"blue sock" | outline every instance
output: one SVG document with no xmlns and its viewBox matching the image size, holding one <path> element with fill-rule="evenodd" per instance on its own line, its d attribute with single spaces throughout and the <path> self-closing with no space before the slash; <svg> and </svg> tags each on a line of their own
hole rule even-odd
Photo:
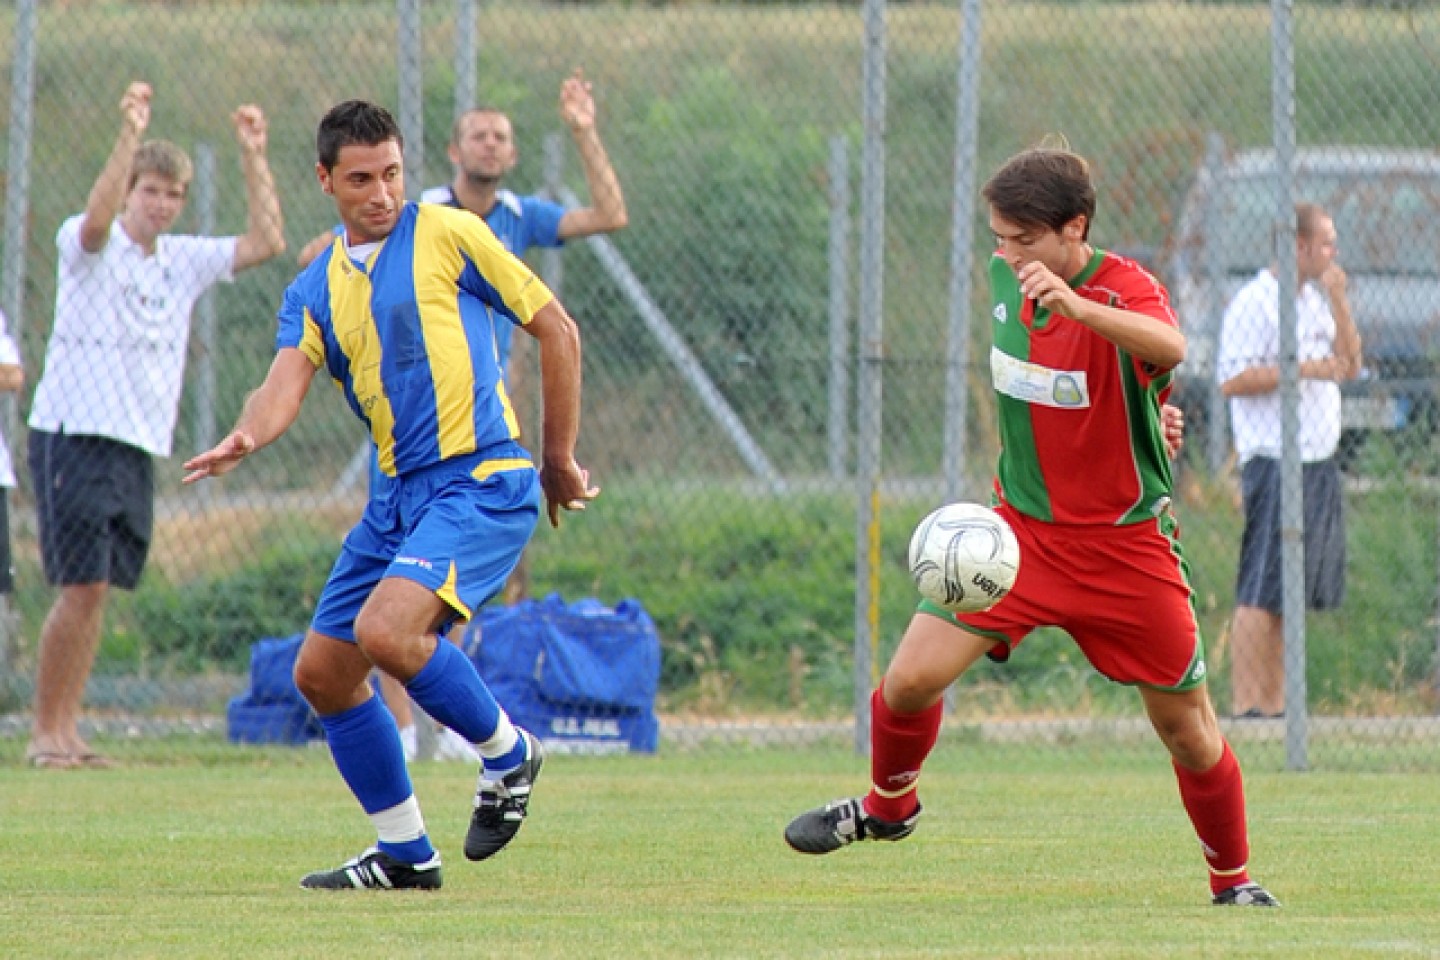
<svg viewBox="0 0 1440 960">
<path fill-rule="evenodd" d="M 335 715 L 319 717 L 338 770 L 367 815 L 372 818 L 398 807 L 414 797 L 394 716 L 383 705 L 380 698 L 373 695 L 360 705 Z M 379 848 L 404 862 L 421 863 L 434 856 L 434 850 L 421 824 L 419 836 L 408 836 L 399 842 L 381 837 Z M 418 807 L 414 819 L 418 822 Z"/>
<path fill-rule="evenodd" d="M 439 639 L 434 656 L 406 685 L 411 696 L 431 717 L 455 731 L 472 743 L 481 744 L 491 739 L 499 727 L 501 715 L 500 707 L 467 656 L 451 643 Z"/>
</svg>

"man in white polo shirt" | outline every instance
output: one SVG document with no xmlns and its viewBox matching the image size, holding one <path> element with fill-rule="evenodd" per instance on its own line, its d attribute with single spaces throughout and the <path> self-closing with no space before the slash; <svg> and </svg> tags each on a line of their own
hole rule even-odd
<svg viewBox="0 0 1440 960">
<path fill-rule="evenodd" d="M 207 288 L 284 251 L 282 215 L 266 157 L 267 123 L 258 106 L 240 106 L 232 116 L 239 142 L 248 203 L 247 230 L 239 238 L 167 235 L 184 207 L 193 168 L 184 151 L 166 141 L 141 141 L 150 119 L 151 87 L 134 81 L 120 101 L 121 127 L 111 153 L 90 192 L 84 212 L 65 221 L 57 232 L 58 268 L 55 319 L 29 419 L 29 448 L 46 578 L 61 589 L 42 627 L 35 688 L 32 735 L 27 754 L 32 765 L 53 768 L 110 765 L 78 733 L 84 691 L 100 639 L 102 617 L 110 585 L 129 590 L 137 585 L 150 543 L 153 518 L 153 457 L 169 457 L 178 408 L 193 304 Z"/>
<path fill-rule="evenodd" d="M 1236 293 L 1223 318 L 1217 373 L 1221 392 L 1228 397 L 1237 454 L 1242 466 L 1241 486 L 1245 521 L 1237 579 L 1237 605 L 1231 627 L 1232 715 L 1247 718 L 1280 717 L 1285 710 L 1282 618 L 1280 449 L 1281 445 L 1279 284 L 1275 269 L 1265 269 Z M 1296 306 L 1300 386 L 1298 447 L 1302 462 L 1306 607 L 1317 610 L 1338 608 L 1344 597 L 1345 539 L 1341 477 L 1335 455 L 1341 434 L 1341 383 L 1357 376 L 1362 362 L 1361 339 L 1351 316 L 1344 270 L 1336 263 L 1337 235 L 1332 218 L 1316 204 L 1296 204 L 1298 285 Z"/>
</svg>

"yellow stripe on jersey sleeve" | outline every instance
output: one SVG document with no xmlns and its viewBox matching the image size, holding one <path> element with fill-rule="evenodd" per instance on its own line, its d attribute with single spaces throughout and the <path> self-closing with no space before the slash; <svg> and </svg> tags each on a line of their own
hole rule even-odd
<svg viewBox="0 0 1440 960">
<path fill-rule="evenodd" d="M 529 324 L 536 312 L 555 299 L 554 295 L 526 264 L 508 251 L 484 222 L 476 216 L 459 218 L 455 223 L 455 243 L 475 264 L 481 274 L 499 294 L 509 308 L 523 324 Z"/>
<path fill-rule="evenodd" d="M 301 341 L 297 346 L 317 369 L 323 368 L 325 361 L 323 335 L 311 312 L 307 306 L 303 311 L 304 323 Z"/>
</svg>

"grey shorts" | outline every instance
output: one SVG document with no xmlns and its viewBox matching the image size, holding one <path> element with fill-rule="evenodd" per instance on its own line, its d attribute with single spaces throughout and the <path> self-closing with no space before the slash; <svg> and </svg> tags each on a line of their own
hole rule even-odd
<svg viewBox="0 0 1440 960">
<path fill-rule="evenodd" d="M 1279 616 L 1282 612 L 1281 465 L 1277 459 L 1255 457 L 1243 465 L 1241 481 L 1245 521 L 1237 579 L 1237 601 L 1240 605 L 1261 608 Z M 1342 479 L 1334 459 L 1303 464 L 1303 502 L 1305 589 L 1305 607 L 1314 610 L 1336 609 L 1344 600 L 1346 552 Z"/>
<path fill-rule="evenodd" d="M 137 447 L 109 438 L 31 430 L 28 439 L 29 461 L 33 477 L 43 565 L 47 580 L 54 585 L 106 583 L 132 591 L 137 585 L 147 557 L 153 529 L 153 462 L 149 454 Z"/>
</svg>

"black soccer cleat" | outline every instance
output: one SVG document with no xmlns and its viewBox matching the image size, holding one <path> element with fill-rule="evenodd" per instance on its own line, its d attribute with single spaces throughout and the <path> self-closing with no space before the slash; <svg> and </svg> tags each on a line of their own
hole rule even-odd
<svg viewBox="0 0 1440 960">
<path fill-rule="evenodd" d="M 865 813 L 861 797 L 838 800 L 792 819 L 785 831 L 785 839 L 791 848 L 801 853 L 814 854 L 829 853 L 856 841 L 870 839 L 874 840 L 897 841 L 910 836 L 915 830 L 921 810 L 918 806 L 913 814 L 904 821 L 892 822 L 881 820 Z"/>
<path fill-rule="evenodd" d="M 474 803 L 474 809 L 464 845 L 465 856 L 471 861 L 480 861 L 495 855 L 512 840 L 525 820 L 532 787 L 544 760 L 544 752 L 539 741 L 522 729 L 519 733 L 527 743 L 527 757 L 520 767 L 498 781 L 488 780 L 482 767 Z"/>
<path fill-rule="evenodd" d="M 1231 887 L 1213 896 L 1212 905 L 1239 906 L 1276 907 L 1282 906 L 1271 894 L 1258 884 L 1250 882 Z"/>
<path fill-rule="evenodd" d="M 332 870 L 310 873 L 300 880 L 301 887 L 312 889 L 336 890 L 369 889 L 396 890 L 403 889 L 438 890 L 442 884 L 441 860 L 438 854 L 422 864 L 409 864 L 398 860 L 376 848 L 370 848 L 357 857 Z"/>
</svg>

